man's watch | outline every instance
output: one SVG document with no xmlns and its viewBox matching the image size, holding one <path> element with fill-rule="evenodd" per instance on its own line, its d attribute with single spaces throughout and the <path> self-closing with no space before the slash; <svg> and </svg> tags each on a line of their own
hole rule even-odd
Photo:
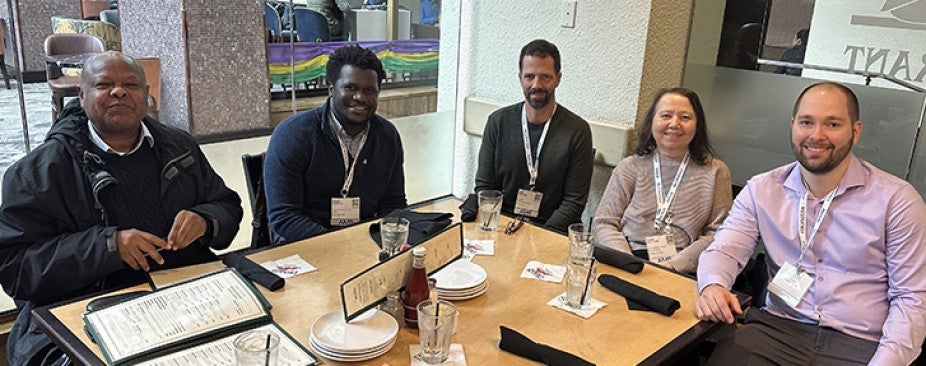
<svg viewBox="0 0 926 366">
<path fill-rule="evenodd" d="M 116 231 L 112 231 L 108 237 L 107 235 L 106 242 L 107 248 L 109 252 L 116 252 L 118 249 L 118 245 Z"/>
</svg>

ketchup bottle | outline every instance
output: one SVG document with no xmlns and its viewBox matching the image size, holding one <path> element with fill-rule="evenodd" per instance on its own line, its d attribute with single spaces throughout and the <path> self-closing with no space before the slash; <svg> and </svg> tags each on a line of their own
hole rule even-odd
<svg viewBox="0 0 926 366">
<path fill-rule="evenodd" d="M 412 269 L 407 280 L 405 290 L 401 293 L 401 298 L 403 306 L 405 323 L 410 327 L 417 329 L 418 325 L 417 321 L 418 317 L 417 310 L 417 305 L 423 301 L 428 300 L 429 296 L 429 287 L 424 263 L 425 257 L 425 248 L 418 247 L 412 250 L 413 260 Z"/>
</svg>

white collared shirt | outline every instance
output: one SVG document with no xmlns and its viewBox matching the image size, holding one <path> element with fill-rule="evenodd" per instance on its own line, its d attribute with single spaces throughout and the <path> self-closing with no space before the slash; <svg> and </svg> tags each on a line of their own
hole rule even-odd
<svg viewBox="0 0 926 366">
<path fill-rule="evenodd" d="M 130 151 L 123 153 L 116 151 L 101 138 L 94 128 L 91 122 L 88 120 L 88 126 L 90 133 L 90 138 L 94 145 L 106 152 L 121 156 L 125 156 L 133 153 L 141 147 L 143 141 L 148 141 L 149 147 L 153 147 L 154 143 L 154 138 L 144 123 L 141 123 L 141 137 L 136 144 Z"/>
</svg>

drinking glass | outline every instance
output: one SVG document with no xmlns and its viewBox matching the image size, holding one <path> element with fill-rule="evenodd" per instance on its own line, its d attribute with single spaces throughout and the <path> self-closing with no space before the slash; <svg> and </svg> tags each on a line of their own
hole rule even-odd
<svg viewBox="0 0 926 366">
<path fill-rule="evenodd" d="M 588 259 L 570 258 L 567 262 L 566 285 L 566 305 L 574 308 L 581 309 L 587 307 L 590 302 L 592 294 L 593 283 L 596 277 L 596 267 L 594 261 Z"/>
<path fill-rule="evenodd" d="M 382 246 L 382 250 L 388 252 L 390 256 L 395 255 L 399 248 L 406 244 L 408 236 L 409 222 L 407 219 L 398 217 L 384 217 L 380 223 L 380 229 Z"/>
<path fill-rule="evenodd" d="M 573 258 L 587 260 L 592 258 L 595 239 L 595 235 L 591 231 L 588 225 L 581 223 L 578 223 L 568 226 L 569 251 L 569 258 Z"/>
<path fill-rule="evenodd" d="M 495 231 L 498 226 L 499 218 L 503 197 L 502 192 L 497 190 L 483 190 L 478 193 L 478 203 L 479 209 L 478 218 L 481 230 L 490 231 Z"/>
<path fill-rule="evenodd" d="M 279 347 L 279 336 L 271 331 L 259 330 L 246 332 L 236 337 L 233 343 L 235 350 L 236 365 L 241 366 L 275 366 L 277 362 Z"/>
<path fill-rule="evenodd" d="M 416 357 L 430 365 L 440 364 L 448 359 L 451 342 L 451 336 L 454 330 L 458 313 L 456 308 L 452 303 L 442 300 L 426 300 L 418 304 L 418 323 L 420 343 L 420 352 Z"/>
</svg>

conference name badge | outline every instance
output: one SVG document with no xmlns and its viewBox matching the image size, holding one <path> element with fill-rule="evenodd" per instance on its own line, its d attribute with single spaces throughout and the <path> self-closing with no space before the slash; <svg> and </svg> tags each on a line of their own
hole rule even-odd
<svg viewBox="0 0 926 366">
<path fill-rule="evenodd" d="M 543 193 L 524 189 L 519 189 L 518 192 L 514 212 L 515 215 L 536 218 L 539 214 L 539 210 L 543 195 Z"/>
<path fill-rule="evenodd" d="M 673 240 L 667 235 L 655 235 L 646 237 L 646 243 L 649 260 L 656 262 L 662 262 L 670 259 L 676 255 L 677 253 Z"/>
<path fill-rule="evenodd" d="M 355 224 L 360 221 L 360 197 L 346 197 L 342 198 L 338 197 L 331 199 L 331 226 L 347 226 Z"/>
<path fill-rule="evenodd" d="M 792 264 L 785 262 L 776 274 L 768 287 L 768 291 L 774 294 L 784 301 L 790 307 L 795 308 L 808 291 L 814 280 L 812 276 L 802 269 L 794 267 Z"/>
</svg>

